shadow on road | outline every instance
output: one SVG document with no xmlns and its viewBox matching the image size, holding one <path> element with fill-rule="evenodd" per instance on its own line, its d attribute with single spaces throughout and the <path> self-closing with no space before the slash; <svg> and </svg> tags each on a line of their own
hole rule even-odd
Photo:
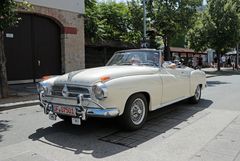
<svg viewBox="0 0 240 161">
<path fill-rule="evenodd" d="M 211 75 L 211 77 L 214 76 L 227 76 L 240 75 L 240 71 L 238 70 L 226 69 L 228 70 L 224 69 L 226 70 L 216 71 L 218 70 L 212 71 L 205 71 L 206 74 Z"/>
<path fill-rule="evenodd" d="M 1 143 L 3 135 L 1 135 L 2 132 L 7 131 L 10 127 L 11 129 L 11 125 L 9 125 L 9 121 L 7 120 L 0 120 L 0 141 Z"/>
<path fill-rule="evenodd" d="M 228 84 L 232 84 L 229 82 L 215 81 L 207 81 L 207 86 L 210 87 L 214 87 L 218 85 Z"/>
<path fill-rule="evenodd" d="M 163 140 L 169 137 L 180 130 L 190 125 L 196 121 L 208 115 L 208 114 L 204 109 L 208 108 L 213 102 L 210 100 L 203 99 L 196 105 L 191 105 L 184 101 L 165 107 L 150 113 L 147 121 L 142 129 L 135 131 L 131 132 L 127 132 L 122 130 L 118 128 L 117 124 L 116 119 L 90 119 L 85 123 L 81 126 L 76 126 L 65 123 L 62 121 L 56 123 L 50 127 L 37 129 L 35 132 L 28 137 L 34 141 L 39 141 L 48 145 L 60 148 L 74 152 L 74 154 L 86 154 L 91 155 L 96 158 L 105 158 L 124 151 L 137 146 L 147 141 L 156 137 L 160 137 Z"/>
</svg>

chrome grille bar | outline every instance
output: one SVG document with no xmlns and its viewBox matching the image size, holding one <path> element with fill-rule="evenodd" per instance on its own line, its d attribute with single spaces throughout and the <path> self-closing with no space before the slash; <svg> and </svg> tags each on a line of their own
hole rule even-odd
<svg viewBox="0 0 240 161">
<path fill-rule="evenodd" d="M 89 88 L 76 86 L 71 85 L 67 85 L 69 96 L 70 97 L 76 97 L 80 94 L 83 94 L 85 98 L 86 97 L 90 97 L 90 93 L 88 89 Z M 64 85 L 54 85 L 52 88 L 52 95 L 55 96 L 63 96 L 62 93 L 62 91 L 64 87 Z"/>
</svg>

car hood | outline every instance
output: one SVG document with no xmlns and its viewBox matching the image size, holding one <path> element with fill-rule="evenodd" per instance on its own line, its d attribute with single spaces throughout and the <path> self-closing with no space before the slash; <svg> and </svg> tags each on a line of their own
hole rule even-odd
<svg viewBox="0 0 240 161">
<path fill-rule="evenodd" d="M 155 73 L 158 69 L 158 68 L 149 67 L 145 66 L 106 66 L 104 67 L 92 68 L 83 70 L 75 71 L 71 72 L 61 76 L 59 76 L 55 79 L 54 84 L 76 84 L 86 86 L 90 86 L 97 82 L 101 81 L 101 77 L 108 77 L 111 79 L 109 80 L 115 79 L 121 77 L 137 75 L 146 75 Z"/>
</svg>

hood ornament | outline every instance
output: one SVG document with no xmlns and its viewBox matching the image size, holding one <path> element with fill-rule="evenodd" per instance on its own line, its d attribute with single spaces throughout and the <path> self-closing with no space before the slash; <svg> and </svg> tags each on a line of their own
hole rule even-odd
<svg viewBox="0 0 240 161">
<path fill-rule="evenodd" d="M 69 92 L 66 84 L 65 83 L 63 90 L 62 89 L 62 94 L 64 97 L 68 97 L 69 96 Z"/>
</svg>

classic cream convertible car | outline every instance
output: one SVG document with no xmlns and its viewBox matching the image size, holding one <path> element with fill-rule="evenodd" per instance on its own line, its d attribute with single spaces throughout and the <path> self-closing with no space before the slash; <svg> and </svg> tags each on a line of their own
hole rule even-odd
<svg viewBox="0 0 240 161">
<path fill-rule="evenodd" d="M 116 52 L 106 65 L 107 66 L 95 68 L 76 71 L 61 76 L 57 76 L 41 82 L 38 85 L 39 96 L 41 105 L 44 109 L 45 114 L 48 114 L 50 119 L 55 120 L 57 116 L 66 121 L 72 121 L 72 124 L 80 125 L 82 120 L 85 120 L 89 117 L 118 117 L 122 126 L 129 130 L 135 130 L 141 128 L 147 118 L 148 112 L 187 98 L 193 103 L 198 103 L 201 97 L 201 91 L 206 85 L 206 77 L 204 72 L 199 70 L 195 70 L 191 68 L 185 67 L 173 69 L 162 67 L 161 60 L 161 51 L 150 49 L 134 49 Z"/>
</svg>

